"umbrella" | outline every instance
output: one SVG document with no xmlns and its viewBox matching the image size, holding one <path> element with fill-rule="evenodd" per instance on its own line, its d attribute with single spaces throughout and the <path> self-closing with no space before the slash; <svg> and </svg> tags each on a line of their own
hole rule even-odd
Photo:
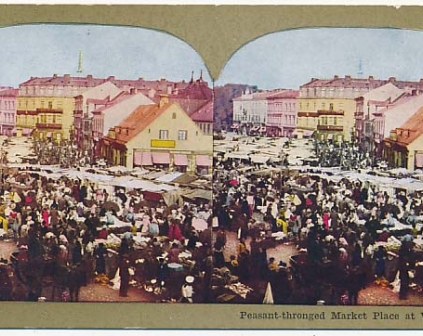
<svg viewBox="0 0 423 336">
<path fill-rule="evenodd" d="M 274 302 L 272 290 L 270 282 L 267 285 L 267 286 L 263 302 L 263 304 L 274 304 Z"/>
<path fill-rule="evenodd" d="M 103 208 L 107 210 L 113 210 L 117 212 L 121 209 L 120 208 L 118 204 L 114 202 L 108 201 L 107 201 L 102 205 L 102 209 Z"/>
<path fill-rule="evenodd" d="M 202 231 L 206 230 L 208 226 L 207 222 L 203 219 L 199 218 L 193 218 L 192 223 L 192 227 L 193 227 L 198 231 Z"/>
<path fill-rule="evenodd" d="M 229 185 L 236 186 L 238 185 L 238 181 L 236 180 L 231 180 L 229 183 L 231 184 Z"/>
</svg>

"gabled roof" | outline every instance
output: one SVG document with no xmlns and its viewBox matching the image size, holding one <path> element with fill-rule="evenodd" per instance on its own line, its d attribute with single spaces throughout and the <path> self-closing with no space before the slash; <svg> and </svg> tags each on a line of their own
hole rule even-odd
<svg viewBox="0 0 423 336">
<path fill-rule="evenodd" d="M 404 90 L 397 87 L 391 83 L 387 83 L 377 88 L 370 90 L 361 96 L 371 104 L 374 103 L 374 104 L 381 103 L 388 101 L 388 100 L 393 101 L 399 97 L 404 94 Z"/>
<path fill-rule="evenodd" d="M 192 114 L 190 115 L 191 119 L 195 122 L 213 122 L 213 101 L 209 101 L 202 107 Z"/>
<path fill-rule="evenodd" d="M 144 105 L 140 106 L 134 111 L 117 126 L 115 128 L 115 137 L 118 142 L 125 143 L 129 141 L 146 128 L 174 104 L 172 103 L 168 103 L 161 106 L 158 104 Z M 123 129 L 123 132 L 119 133 L 119 129 Z"/>
<path fill-rule="evenodd" d="M 397 136 L 397 142 L 407 145 L 411 144 L 414 141 L 423 134 L 423 107 L 421 107 L 402 125 L 398 128 L 395 129 Z"/>
<path fill-rule="evenodd" d="M 372 113 L 375 114 L 382 114 L 386 115 L 392 113 L 398 113 L 398 108 L 405 104 L 410 103 L 412 104 L 414 100 L 418 103 L 418 100 L 422 100 L 422 105 L 423 103 L 423 96 L 421 95 L 413 96 L 405 93 L 399 97 L 394 101 L 392 101 L 386 104 L 378 104 L 379 107 L 383 107 L 383 109 L 379 109 L 375 112 Z"/>
<path fill-rule="evenodd" d="M 97 104 L 102 105 L 96 109 L 92 112 L 93 114 L 100 113 L 109 108 L 135 95 L 132 95 L 126 91 L 122 91 L 122 92 L 112 99 L 110 100 L 109 99 L 105 101 L 98 101 Z"/>
</svg>

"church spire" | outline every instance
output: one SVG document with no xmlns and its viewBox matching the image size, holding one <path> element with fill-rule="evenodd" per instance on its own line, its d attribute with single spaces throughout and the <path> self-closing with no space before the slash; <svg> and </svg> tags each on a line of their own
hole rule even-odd
<svg viewBox="0 0 423 336">
<path fill-rule="evenodd" d="M 78 63 L 78 67 L 77 72 L 78 74 L 82 74 L 83 70 L 82 65 L 82 51 L 79 51 Z"/>
</svg>

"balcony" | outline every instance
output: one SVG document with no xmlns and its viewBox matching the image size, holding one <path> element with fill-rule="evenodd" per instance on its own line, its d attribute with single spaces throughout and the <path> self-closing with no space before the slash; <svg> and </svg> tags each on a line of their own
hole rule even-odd
<svg viewBox="0 0 423 336">
<path fill-rule="evenodd" d="M 17 110 L 17 115 L 38 115 L 38 112 L 37 111 L 25 110 Z"/>
<path fill-rule="evenodd" d="M 317 130 L 322 131 L 338 131 L 342 132 L 343 130 L 343 126 L 329 125 L 318 125 L 317 128 Z"/>
<path fill-rule="evenodd" d="M 36 123 L 36 128 L 39 129 L 53 129 L 60 130 L 62 129 L 62 125 L 61 124 L 49 123 Z"/>
<path fill-rule="evenodd" d="M 342 116 L 344 115 L 344 111 L 342 110 L 318 110 L 317 112 L 319 116 L 322 115 L 333 115 Z"/>
<path fill-rule="evenodd" d="M 318 117 L 318 113 L 314 112 L 298 112 L 298 117 Z"/>
<path fill-rule="evenodd" d="M 63 113 L 63 109 L 44 108 L 36 108 L 36 111 L 39 113 L 57 114 L 61 114 Z"/>
</svg>

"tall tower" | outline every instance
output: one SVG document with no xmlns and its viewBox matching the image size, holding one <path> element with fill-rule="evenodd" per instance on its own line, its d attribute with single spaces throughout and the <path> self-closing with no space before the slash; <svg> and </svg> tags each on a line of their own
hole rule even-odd
<svg viewBox="0 0 423 336">
<path fill-rule="evenodd" d="M 82 51 L 79 51 L 78 63 L 78 67 L 77 72 L 78 74 L 82 74 L 83 70 L 82 65 Z"/>
<path fill-rule="evenodd" d="M 358 67 L 358 71 L 357 73 L 358 77 L 362 77 L 363 75 L 363 70 L 362 59 L 360 59 L 359 62 Z"/>
</svg>

